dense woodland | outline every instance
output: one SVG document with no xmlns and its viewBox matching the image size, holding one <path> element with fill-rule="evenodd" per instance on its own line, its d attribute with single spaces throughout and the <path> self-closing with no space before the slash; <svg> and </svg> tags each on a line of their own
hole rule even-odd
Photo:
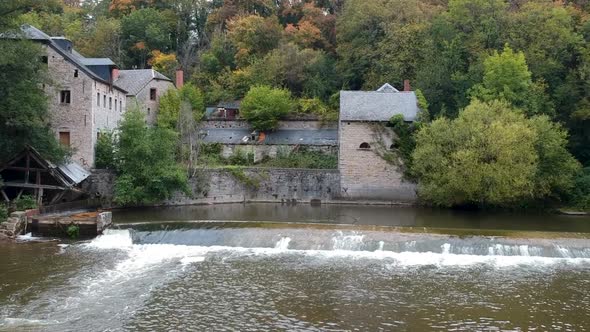
<svg viewBox="0 0 590 332">
<path fill-rule="evenodd" d="M 343 89 L 376 89 L 386 81 L 400 88 L 404 79 L 409 79 L 414 89 L 421 91 L 421 104 L 425 110 L 424 123 L 406 130 L 411 137 L 403 137 L 402 156 L 407 160 L 409 176 L 417 177 L 424 183 L 423 196 L 440 205 L 512 205 L 516 202 L 551 198 L 590 208 L 589 194 L 590 178 L 581 168 L 590 164 L 590 2 L 586 0 L 564 1 L 536 0 L 147 0 L 86 0 L 82 7 L 66 4 L 77 1 L 10 0 L 0 3 L 0 28 L 27 22 L 52 35 L 63 35 L 71 39 L 79 52 L 88 57 L 110 57 L 123 69 L 153 67 L 172 78 L 176 68 L 183 68 L 188 81 L 199 90 L 207 106 L 219 101 L 244 98 L 253 87 L 281 89 L 289 94 L 291 112 L 312 113 L 331 119 L 338 110 L 338 92 Z M 450 156 L 457 152 L 448 149 L 461 134 L 455 132 L 470 122 L 475 126 L 482 123 L 504 123 L 503 133 L 489 133 L 505 138 L 510 153 L 478 156 L 486 166 L 482 174 L 499 173 L 497 178 L 480 178 L 477 184 L 460 183 L 465 174 L 456 173 L 454 178 L 432 177 L 437 171 L 446 176 L 453 172 L 425 162 L 435 156 L 439 162 L 461 168 L 468 164 L 428 154 L 427 148 Z M 495 185 L 502 187 L 493 197 L 473 194 Z M 432 143 L 433 135 L 445 131 L 452 136 L 436 140 L 448 142 L 448 146 Z M 536 155 L 517 150 L 517 142 L 525 140 Z M 481 109 L 490 117 L 473 118 L 473 109 Z M 10 111 L 3 104 L 0 119 L 5 122 Z M 450 192 L 459 197 L 450 201 L 438 200 Z M 489 167 L 490 160 L 514 172 Z M 565 177 L 542 180 L 562 172 Z M 449 188 L 454 190 L 439 192 L 431 188 Z M 490 109 L 503 109 L 491 115 L 485 112 Z M 503 110 L 519 113 L 516 119 Z M 7 85 L 6 77 L 0 77 L 0 85 Z M 484 149 L 481 145 L 469 147 L 475 151 Z M 432 127 L 441 126 L 435 134 Z M 0 66 L 7 66 L 3 57 Z"/>
</svg>

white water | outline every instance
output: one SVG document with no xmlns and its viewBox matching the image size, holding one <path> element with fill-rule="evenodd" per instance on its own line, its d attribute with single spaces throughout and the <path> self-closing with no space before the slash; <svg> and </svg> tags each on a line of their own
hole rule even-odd
<svg viewBox="0 0 590 332">
<path fill-rule="evenodd" d="M 478 264 L 488 264 L 499 267 L 523 265 L 543 265 L 560 263 L 573 264 L 590 263 L 590 258 L 574 258 L 567 249 L 556 246 L 563 257 L 541 257 L 539 249 L 532 248 L 527 245 L 512 246 L 499 244 L 489 246 L 487 255 L 461 254 L 452 253 L 453 246 L 447 242 L 441 246 L 442 253 L 406 251 L 398 252 L 383 250 L 384 244 L 381 240 L 378 248 L 374 251 L 367 251 L 357 250 L 362 246 L 363 234 L 346 235 L 341 232 L 337 232 L 332 239 L 333 250 L 308 250 L 288 249 L 292 239 L 285 236 L 281 237 L 272 248 L 256 247 L 252 248 L 225 246 L 194 246 L 167 244 L 133 244 L 128 230 L 108 230 L 104 235 L 100 236 L 85 245 L 99 250 L 112 249 L 127 251 L 127 258 L 117 264 L 112 272 L 115 276 L 128 274 L 165 261 L 176 261 L 182 264 L 200 263 L 206 260 L 208 254 L 228 252 L 233 257 L 237 256 L 294 254 L 324 258 L 340 258 L 386 260 L 389 265 L 402 266 L 462 266 Z M 462 253 L 470 251 L 461 249 Z"/>
</svg>

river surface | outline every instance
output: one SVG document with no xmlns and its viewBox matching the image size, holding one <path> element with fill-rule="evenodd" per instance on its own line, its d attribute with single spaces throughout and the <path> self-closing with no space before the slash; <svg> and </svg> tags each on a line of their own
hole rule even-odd
<svg viewBox="0 0 590 332">
<path fill-rule="evenodd" d="M 440 211 L 413 208 L 252 204 L 227 205 L 114 211 L 115 227 L 94 240 L 35 242 L 26 237 L 16 244 L 0 243 L 0 331 L 421 331 L 590 331 L 590 219 L 585 217 Z"/>
</svg>

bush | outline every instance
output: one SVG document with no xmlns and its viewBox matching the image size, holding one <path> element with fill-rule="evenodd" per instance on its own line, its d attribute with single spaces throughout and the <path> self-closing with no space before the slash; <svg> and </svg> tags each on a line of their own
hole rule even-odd
<svg viewBox="0 0 590 332">
<path fill-rule="evenodd" d="M 572 207 L 577 208 L 583 210 L 590 210 L 590 167 L 585 167 L 576 178 L 574 187 L 570 194 L 569 203 Z"/>
<path fill-rule="evenodd" d="M 570 190 L 573 184 L 573 179 L 579 168 L 578 163 L 566 149 L 566 134 L 558 125 L 551 123 L 546 116 L 528 118 L 505 102 L 493 101 L 485 104 L 476 100 L 460 113 L 457 119 L 451 120 L 440 118 L 425 126 L 417 133 L 416 148 L 412 155 L 414 173 L 420 180 L 419 194 L 421 198 L 436 205 L 449 206 L 465 205 L 510 207 L 521 206 L 532 201 L 556 197 Z"/>
<path fill-rule="evenodd" d="M 79 236 L 80 230 L 79 226 L 74 224 L 70 224 L 66 230 L 67 235 L 72 239 L 77 239 Z"/>
<path fill-rule="evenodd" d="M 115 202 L 124 205 L 134 205 L 149 204 L 170 198 L 174 192 L 181 190 L 190 195 L 187 175 L 178 164 L 175 159 L 175 153 L 178 140 L 177 135 L 172 129 L 159 127 L 146 127 L 143 114 L 137 110 L 131 110 L 126 113 L 120 128 L 120 136 L 117 149 L 118 171 L 119 175 L 115 183 Z"/>
<path fill-rule="evenodd" d="M 294 168 L 323 169 L 336 169 L 338 161 L 337 155 L 333 154 L 327 154 L 317 151 L 308 151 L 305 149 L 300 149 L 302 150 L 291 152 L 281 150 L 277 152 L 277 157 L 273 159 L 268 159 L 257 166 L 263 167 Z"/>
<path fill-rule="evenodd" d="M 275 129 L 278 124 L 278 120 L 288 114 L 291 110 L 293 106 L 290 91 L 283 89 L 275 89 L 268 86 L 257 86 L 250 89 L 244 98 L 241 104 L 240 114 L 249 122 L 252 124 L 253 128 L 261 131 Z"/>
<path fill-rule="evenodd" d="M 113 132 L 101 132 L 97 141 L 95 153 L 95 164 L 96 168 L 101 169 L 115 169 L 114 161 L 114 149 Z"/>
<path fill-rule="evenodd" d="M 246 166 L 250 166 L 254 165 L 254 154 L 253 152 L 249 152 L 243 151 L 245 150 L 239 147 L 235 149 L 233 154 L 227 160 L 230 165 Z"/>
<path fill-rule="evenodd" d="M 37 208 L 37 204 L 36 200 L 33 196 L 27 195 L 22 195 L 22 196 L 14 201 L 15 206 L 16 210 L 20 211 Z"/>
</svg>

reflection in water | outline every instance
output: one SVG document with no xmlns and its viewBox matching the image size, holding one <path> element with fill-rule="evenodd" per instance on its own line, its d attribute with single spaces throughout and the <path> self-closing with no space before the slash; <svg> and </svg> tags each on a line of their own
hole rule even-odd
<svg viewBox="0 0 590 332">
<path fill-rule="evenodd" d="M 530 216 L 498 215 L 492 216 L 461 214 L 456 218 L 444 213 L 436 222 L 439 212 L 408 208 L 304 207 L 298 209 L 259 204 L 251 207 L 241 205 L 118 212 L 115 217 L 122 229 L 115 229 L 94 240 L 61 247 L 54 243 L 0 244 L 0 321 L 0 331 L 193 330 L 199 331 L 220 330 L 260 331 L 293 330 L 323 331 L 338 330 L 541 330 L 584 331 L 590 318 L 590 240 L 578 234 L 565 238 L 522 238 L 411 233 L 366 226 L 371 223 L 415 226 L 464 227 L 466 222 L 489 226 L 492 221 L 518 229 L 536 226 L 563 231 L 582 230 L 584 219 L 564 219 L 552 215 L 546 220 L 563 220 L 567 227 L 543 225 L 542 219 Z M 342 221 L 340 215 L 357 218 L 355 226 L 311 225 L 277 223 L 187 222 L 200 219 L 326 222 Z"/>
<path fill-rule="evenodd" d="M 435 209 L 408 207 L 374 206 L 330 205 L 312 206 L 308 204 L 291 205 L 269 204 L 262 204 L 231 204 L 134 209 L 114 211 L 114 221 L 120 223 L 154 221 L 181 220 L 227 220 L 260 221 L 306 222 L 366 225 L 407 226 L 423 227 L 522 230 L 577 232 L 585 232 L 590 233 L 590 217 L 543 214 L 505 213 L 496 212 L 441 210 Z"/>
</svg>

